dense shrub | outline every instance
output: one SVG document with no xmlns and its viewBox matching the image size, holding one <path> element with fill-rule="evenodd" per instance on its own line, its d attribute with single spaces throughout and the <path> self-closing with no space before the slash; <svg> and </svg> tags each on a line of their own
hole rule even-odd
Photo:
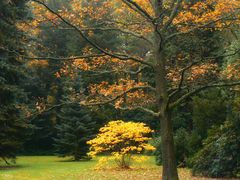
<svg viewBox="0 0 240 180">
<path fill-rule="evenodd" d="M 239 116 L 235 116 L 235 117 L 228 120 L 221 126 L 217 128 L 213 128 L 209 131 L 208 138 L 204 141 L 204 145 L 202 149 L 194 156 L 192 160 L 193 170 L 193 174 L 197 175 L 201 175 L 213 177 L 240 177 L 240 138 L 240 120 Z"/>
</svg>

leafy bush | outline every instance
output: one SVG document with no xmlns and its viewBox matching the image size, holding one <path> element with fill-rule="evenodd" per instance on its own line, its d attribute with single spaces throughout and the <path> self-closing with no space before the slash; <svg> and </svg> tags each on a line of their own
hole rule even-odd
<svg viewBox="0 0 240 180">
<path fill-rule="evenodd" d="M 116 121 L 112 121 L 110 122 L 99 130 L 99 133 L 96 138 L 87 142 L 91 147 L 89 155 L 94 156 L 101 153 L 111 153 L 113 160 L 117 163 L 118 167 L 123 168 L 129 168 L 131 161 L 137 158 L 131 155 L 135 153 L 140 153 L 146 150 L 154 150 L 155 148 L 151 145 L 146 143 L 152 138 L 146 137 L 153 131 L 143 123 L 128 122 L 124 122 L 120 120 Z M 100 162 L 106 161 L 106 157 L 100 160 Z"/>
<path fill-rule="evenodd" d="M 193 166 L 193 175 L 201 175 L 213 177 L 240 177 L 240 138 L 240 120 L 239 116 L 236 116 L 230 120 L 227 120 L 221 127 L 211 129 L 209 132 L 208 138 L 204 141 L 204 145 L 202 149 L 194 156 L 191 162 Z"/>
</svg>

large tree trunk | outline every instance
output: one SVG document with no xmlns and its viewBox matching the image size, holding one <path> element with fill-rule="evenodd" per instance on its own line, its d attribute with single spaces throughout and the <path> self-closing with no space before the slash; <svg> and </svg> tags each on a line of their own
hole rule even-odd
<svg viewBox="0 0 240 180">
<path fill-rule="evenodd" d="M 172 123 L 171 119 L 171 115 L 169 111 L 164 111 L 166 112 L 162 112 L 161 119 L 160 118 L 161 124 L 161 131 L 162 155 L 163 170 L 162 179 L 165 180 L 177 180 L 179 179 L 178 176 L 176 163 L 174 147 L 173 134 Z"/>
<path fill-rule="evenodd" d="M 165 72 L 165 66 L 161 63 L 156 66 L 156 78 L 157 102 L 158 108 L 160 112 L 160 118 L 159 116 L 161 127 L 161 134 L 162 156 L 163 170 L 162 179 L 165 180 L 179 180 L 178 176 L 176 163 L 174 147 L 173 134 L 172 122 L 171 117 L 171 112 L 168 108 L 168 100 L 167 87 L 167 83 L 166 76 L 164 76 Z"/>
<path fill-rule="evenodd" d="M 173 136 L 173 132 L 171 116 L 171 112 L 168 107 L 168 95 L 167 88 L 168 90 L 166 75 L 166 60 L 164 57 L 163 49 L 164 49 L 163 45 L 161 45 L 161 39 L 156 32 L 155 37 L 155 44 L 154 57 L 155 65 L 154 63 L 155 68 L 155 72 L 156 92 L 156 101 L 158 109 L 160 113 L 160 118 L 159 116 L 161 127 L 161 134 L 162 150 L 163 168 L 163 172 L 162 179 L 165 180 L 179 180 L 178 175 L 175 156 L 174 147 Z"/>
</svg>

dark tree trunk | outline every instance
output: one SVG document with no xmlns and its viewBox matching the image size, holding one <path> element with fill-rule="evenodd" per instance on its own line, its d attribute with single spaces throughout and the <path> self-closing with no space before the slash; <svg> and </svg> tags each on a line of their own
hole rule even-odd
<svg viewBox="0 0 240 180">
<path fill-rule="evenodd" d="M 160 42 L 163 40 L 159 36 L 157 32 L 155 32 L 155 38 L 154 59 L 155 63 L 154 64 L 155 72 L 156 94 L 156 101 L 158 109 L 160 113 L 159 120 L 160 118 L 161 130 L 162 152 L 163 166 L 163 170 L 162 179 L 165 180 L 179 180 L 178 175 L 176 163 L 175 153 L 174 149 L 173 132 L 171 116 L 171 111 L 169 110 L 168 103 L 168 86 L 166 76 L 166 60 L 164 56 L 164 45 Z"/>
<path fill-rule="evenodd" d="M 176 162 L 174 147 L 173 135 L 173 131 L 171 117 L 171 112 L 169 111 L 165 111 L 167 112 L 162 112 L 162 114 L 160 118 L 161 124 L 161 136 L 162 150 L 161 148 L 162 154 L 163 171 L 162 178 L 164 180 L 176 180 L 180 179 L 178 177 Z"/>
<path fill-rule="evenodd" d="M 163 170 L 162 179 L 165 180 L 178 180 L 178 174 L 177 170 L 175 154 L 174 147 L 173 134 L 173 130 L 171 116 L 171 112 L 168 107 L 168 100 L 167 85 L 167 81 L 165 78 L 165 66 L 161 63 L 156 66 L 156 90 L 157 102 L 158 108 L 160 112 L 160 118 L 159 116 L 161 127 L 161 136 L 162 150 Z"/>
</svg>

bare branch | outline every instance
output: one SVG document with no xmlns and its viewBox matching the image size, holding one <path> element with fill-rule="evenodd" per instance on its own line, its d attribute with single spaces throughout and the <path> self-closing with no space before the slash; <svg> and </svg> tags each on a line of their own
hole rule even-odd
<svg viewBox="0 0 240 180">
<path fill-rule="evenodd" d="M 119 107 L 118 109 L 125 111 L 129 111 L 138 110 L 143 111 L 150 114 L 155 117 L 159 117 L 160 116 L 160 112 L 156 112 L 150 109 L 140 106 L 137 106 L 132 108 L 124 107 Z"/>
<path fill-rule="evenodd" d="M 240 82 L 234 82 L 230 83 L 225 83 L 213 84 L 209 84 L 205 86 L 200 87 L 189 92 L 180 97 L 179 99 L 174 102 L 170 104 L 169 108 L 171 109 L 175 107 L 181 103 L 186 99 L 200 92 L 209 88 L 224 87 L 230 87 L 240 85 Z"/>
</svg>

